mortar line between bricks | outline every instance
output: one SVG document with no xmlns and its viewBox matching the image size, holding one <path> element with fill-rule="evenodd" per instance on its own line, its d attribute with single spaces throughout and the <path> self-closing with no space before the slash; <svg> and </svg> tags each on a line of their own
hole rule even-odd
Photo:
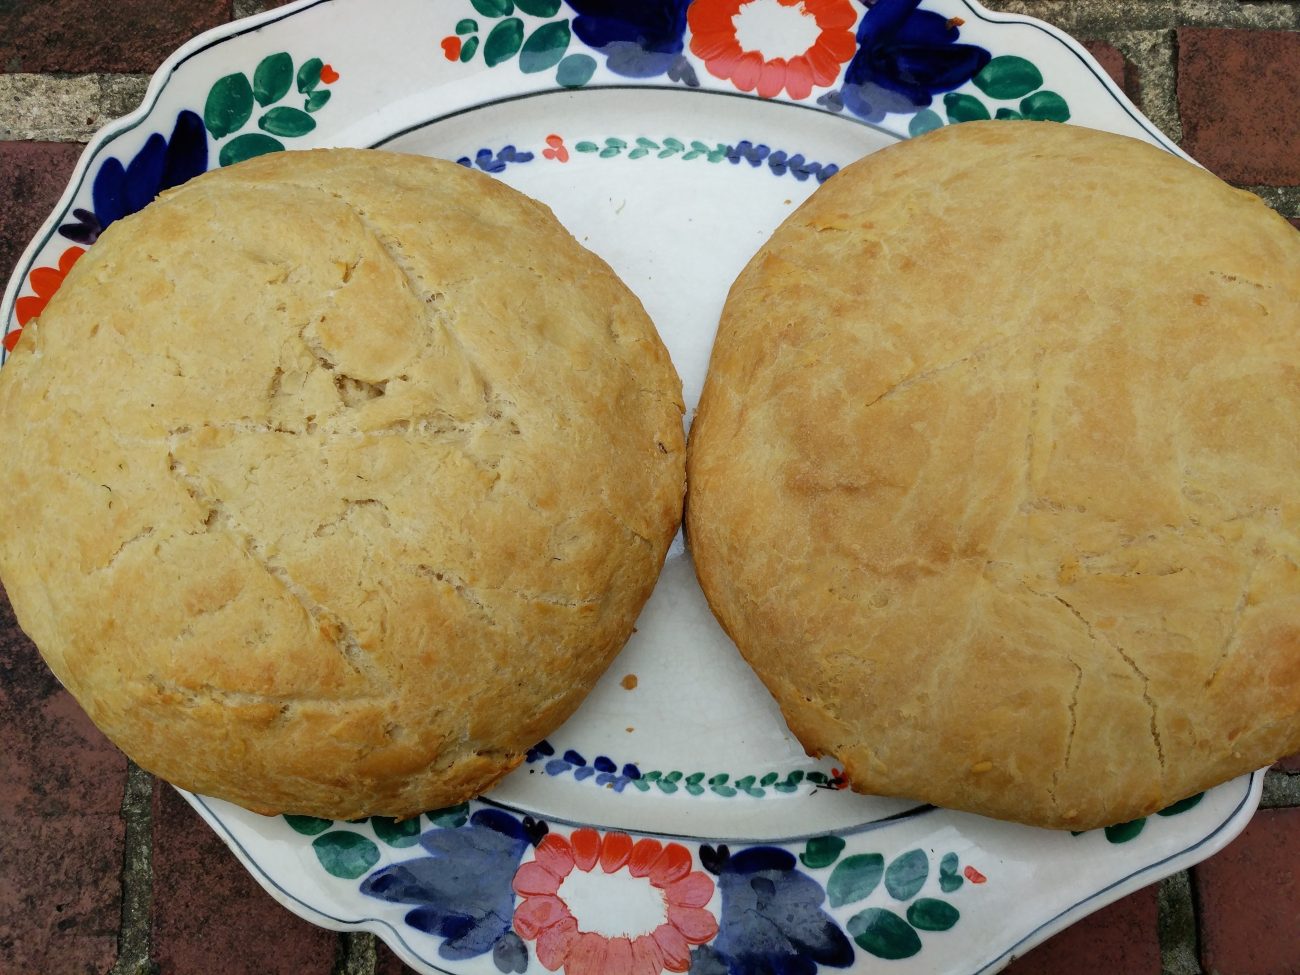
<svg viewBox="0 0 1300 975">
<path fill-rule="evenodd" d="M 331 975 L 374 975 L 377 967 L 377 950 L 375 937 L 372 933 L 357 931 L 339 933 L 336 960 Z"/>
<path fill-rule="evenodd" d="M 1157 929 L 1160 950 L 1162 975 L 1203 975 L 1199 961 L 1197 917 L 1191 889 L 1190 871 L 1184 870 L 1170 876 L 1161 881 L 1157 893 L 1158 912 Z"/>
<path fill-rule="evenodd" d="M 1300 6 L 1291 0 L 1269 0 L 1251 3 L 1244 0 L 1113 0 L 1103 5 L 1078 6 L 1056 0 L 983 0 L 984 6 L 997 11 L 1027 15 L 1052 23 L 1068 33 L 1101 35 L 1114 30 L 1161 30 L 1182 27 L 1198 27 L 1267 30 L 1300 30 Z"/>
<path fill-rule="evenodd" d="M 151 960 L 152 870 L 152 802 L 154 778 L 133 763 L 128 763 L 121 812 L 125 825 L 123 864 L 121 877 L 122 889 L 122 906 L 117 959 L 109 975 L 149 975 L 157 970 Z"/>
</svg>

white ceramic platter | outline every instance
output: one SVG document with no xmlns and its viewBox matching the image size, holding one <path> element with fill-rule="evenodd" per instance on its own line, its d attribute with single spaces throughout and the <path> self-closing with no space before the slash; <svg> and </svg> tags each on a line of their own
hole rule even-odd
<svg viewBox="0 0 1300 975">
<path fill-rule="evenodd" d="M 542 200 L 637 292 L 659 327 L 684 382 L 688 408 L 698 399 L 719 312 L 730 281 L 779 222 L 842 164 L 927 128 L 986 116 L 1050 118 L 1136 136 L 1176 152 L 1076 43 L 1043 23 L 990 13 L 969 0 L 741 0 L 387 0 L 307 0 L 196 38 L 159 69 L 141 110 L 101 131 L 86 152 L 61 203 L 22 260 L 0 307 L 9 349 L 100 230 L 191 175 L 262 152 L 330 145 L 373 146 L 462 160 Z M 418 972 L 721 973 L 810 975 L 821 969 L 936 975 L 987 974 L 1091 910 L 1216 852 L 1244 827 L 1259 800 L 1262 772 L 1231 782 L 1147 820 L 1082 835 L 1044 831 L 846 792 L 832 762 L 812 763 L 787 731 L 773 702 L 710 616 L 679 538 L 635 636 L 575 717 L 484 799 L 408 821 L 336 822 L 255 815 L 216 799 L 186 796 L 266 889 L 287 908 L 328 928 L 373 930 Z"/>
</svg>

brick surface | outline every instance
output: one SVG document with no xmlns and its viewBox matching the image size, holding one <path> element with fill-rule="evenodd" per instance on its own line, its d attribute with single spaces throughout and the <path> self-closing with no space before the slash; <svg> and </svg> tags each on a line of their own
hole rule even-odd
<svg viewBox="0 0 1300 975">
<path fill-rule="evenodd" d="M 24 975 L 103 973 L 114 963 L 121 909 L 119 875 L 123 853 L 124 826 L 119 813 L 127 767 L 123 756 L 97 730 L 45 666 L 35 648 L 20 631 L 6 597 L 0 589 L 0 851 L 0 972 Z"/>
<path fill-rule="evenodd" d="M 1126 59 L 1119 49 L 1104 40 L 1088 39 L 1082 41 L 1083 45 L 1112 79 L 1131 100 L 1140 106 L 1140 76 L 1136 66 Z"/>
<path fill-rule="evenodd" d="M 1296 754 L 1279 760 L 1273 767 L 1284 771 L 1295 772 L 1300 772 L 1300 754 Z M 1292 220 L 1291 222 L 1297 226 L 1300 230 L 1300 220 Z"/>
<path fill-rule="evenodd" d="M 83 147 L 74 144 L 11 142 L 0 141 L 0 285 L 8 281 L 19 257 L 51 210 L 64 190 Z"/>
<path fill-rule="evenodd" d="M 1178 30 L 1178 103 L 1183 122 L 1183 149 L 1222 178 L 1236 183 L 1287 186 L 1300 185 L 1300 49 L 1300 32 L 1229 30 L 1199 28 Z"/>
<path fill-rule="evenodd" d="M 1221 975 L 1300 975 L 1300 835 L 1300 808 L 1260 811 L 1239 838 L 1217 855 L 1193 869 L 1199 894 L 1203 964 L 1206 970 Z"/>
<path fill-rule="evenodd" d="M 383 943 L 379 942 L 377 946 L 377 952 L 376 975 L 415 975 L 413 970 L 401 962 L 393 952 Z"/>
<path fill-rule="evenodd" d="M 1162 968 L 1157 925 L 1157 890 L 1153 885 L 1128 896 L 1085 918 L 1018 959 L 1003 971 L 1007 975 L 1160 975 Z"/>
<path fill-rule="evenodd" d="M 230 20 L 232 9 L 231 0 L 173 0 L 164 4 L 151 0 L 118 0 L 112 4 L 96 0 L 59 0 L 55 2 L 23 2 L 0 2 L 0 70 L 7 72 L 146 72 L 154 70 L 168 55 L 194 35 Z"/>
<path fill-rule="evenodd" d="M 159 784 L 154 797 L 154 875 L 153 954 L 162 975 L 190 975 L 218 971 L 225 975 L 329 975 L 333 968 L 338 942 L 335 934 L 306 922 L 279 905 L 262 889 L 217 836 L 170 786 Z"/>
</svg>

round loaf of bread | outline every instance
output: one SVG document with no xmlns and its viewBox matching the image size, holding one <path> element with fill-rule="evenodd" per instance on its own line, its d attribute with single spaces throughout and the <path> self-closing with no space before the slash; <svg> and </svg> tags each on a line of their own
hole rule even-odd
<svg viewBox="0 0 1300 975">
<path fill-rule="evenodd" d="M 684 483 L 681 384 L 645 309 L 606 264 L 578 244 L 544 206 L 493 179 L 449 163 L 370 150 L 280 153 L 199 177 L 110 228 L 80 260 L 0 374 L 0 572 L 20 623 L 96 724 L 140 765 L 180 786 L 258 810 L 330 817 L 404 816 L 462 801 L 490 786 L 573 711 L 630 635 L 678 526 Z"/>
<path fill-rule="evenodd" d="M 834 176 L 782 225 L 733 284 L 689 445 L 687 527 L 700 581 L 717 616 L 779 702 L 793 732 L 812 753 L 838 757 L 854 788 L 1050 827 L 1082 829 L 1135 819 L 1300 748 L 1300 235 L 1256 198 L 1151 145 L 1079 127 L 1019 121 L 960 124 L 874 154 Z"/>
</svg>

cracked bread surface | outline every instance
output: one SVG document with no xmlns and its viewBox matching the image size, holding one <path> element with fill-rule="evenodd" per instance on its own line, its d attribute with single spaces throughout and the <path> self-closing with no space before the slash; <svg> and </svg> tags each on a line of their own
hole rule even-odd
<svg viewBox="0 0 1300 975">
<path fill-rule="evenodd" d="M 1135 819 L 1300 748 L 1300 235 L 1256 198 L 1155 147 L 1074 126 L 1019 121 L 959 124 L 870 155 L 827 181 L 764 245 L 730 289 L 688 450 L 687 534 L 701 584 L 716 615 L 779 702 L 792 731 L 811 752 L 839 758 L 853 788 L 1044 826 L 1080 830 Z"/>
<path fill-rule="evenodd" d="M 289 812 L 341 819 L 378 814 L 402 817 L 462 801 L 485 790 L 571 714 L 630 635 L 679 524 L 684 480 L 681 384 L 643 306 L 603 261 L 580 246 L 541 203 L 453 163 L 367 150 L 321 150 L 270 155 L 192 180 L 107 230 L 81 259 L 0 372 L 0 454 L 6 458 L 0 493 L 0 574 L 22 627 L 97 725 L 141 766 L 180 786 L 267 813 Z"/>
</svg>

